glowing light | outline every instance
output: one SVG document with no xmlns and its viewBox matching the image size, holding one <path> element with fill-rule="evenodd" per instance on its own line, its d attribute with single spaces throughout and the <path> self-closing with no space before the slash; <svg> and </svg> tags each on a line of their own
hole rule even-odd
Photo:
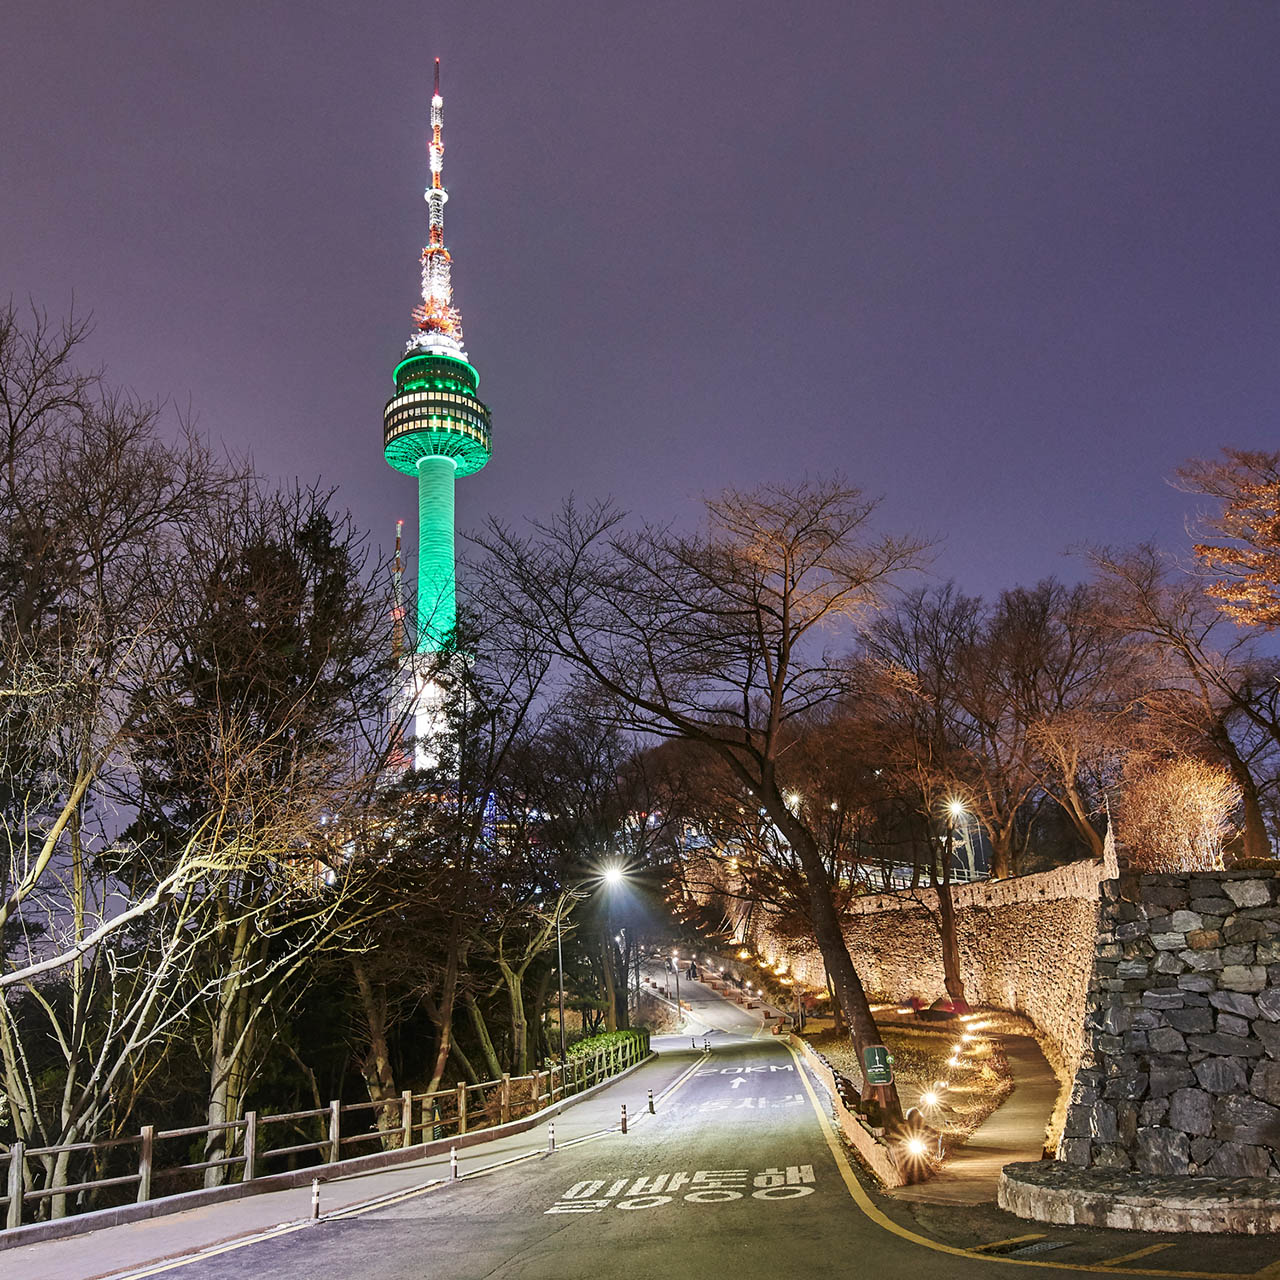
<svg viewBox="0 0 1280 1280">
<path fill-rule="evenodd" d="M 964 804 L 959 799 L 951 799 L 947 805 L 947 810 L 950 816 L 954 819 L 965 815 L 966 811 Z"/>
<path fill-rule="evenodd" d="M 961 1037 L 962 1042 L 967 1043 L 972 1042 L 975 1038 L 973 1034 L 968 1032 L 964 1032 Z"/>
<path fill-rule="evenodd" d="M 929 1108 L 933 1108 L 938 1106 L 940 1100 L 938 1094 L 931 1091 L 923 1094 L 920 1099 L 922 1106 Z"/>
<path fill-rule="evenodd" d="M 961 1065 L 959 1058 L 954 1056 L 948 1060 L 948 1065 L 955 1068 Z"/>
<path fill-rule="evenodd" d="M 606 884 L 612 886 L 619 884 L 625 879 L 625 874 L 621 868 L 615 865 L 606 868 L 603 874 L 603 879 Z"/>
<path fill-rule="evenodd" d="M 917 1158 L 922 1157 L 926 1153 L 927 1147 L 924 1141 L 917 1137 L 912 1137 L 906 1141 L 906 1148 L 909 1154 Z"/>
</svg>

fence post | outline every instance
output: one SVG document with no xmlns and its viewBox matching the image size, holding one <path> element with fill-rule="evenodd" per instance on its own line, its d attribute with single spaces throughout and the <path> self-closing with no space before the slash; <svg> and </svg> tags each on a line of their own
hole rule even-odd
<svg viewBox="0 0 1280 1280">
<path fill-rule="evenodd" d="M 457 1084 L 457 1100 L 458 1134 L 463 1136 L 467 1131 L 467 1087 L 464 1081 Z"/>
<path fill-rule="evenodd" d="M 140 1130 L 139 1179 L 136 1201 L 140 1204 L 151 1199 L 151 1192 L 154 1158 L 154 1125 L 143 1125 Z"/>
<path fill-rule="evenodd" d="M 243 1143 L 243 1162 L 242 1182 L 248 1182 L 254 1180 L 256 1176 L 256 1154 L 258 1123 L 258 1113 L 254 1110 L 245 1111 L 245 1129 Z"/>
<path fill-rule="evenodd" d="M 511 1118 L 511 1080 L 510 1073 L 504 1072 L 501 1077 L 500 1088 L 500 1123 L 505 1124 L 509 1122 Z"/>
<path fill-rule="evenodd" d="M 412 1139 L 413 1127 L 412 1123 L 413 1101 L 413 1095 L 411 1090 L 403 1090 L 401 1098 L 402 1147 L 407 1148 L 412 1145 Z"/>
<path fill-rule="evenodd" d="M 541 1076 L 539 1071 L 535 1070 L 532 1074 L 532 1108 L 535 1112 L 540 1109 L 540 1094 Z"/>
<path fill-rule="evenodd" d="M 7 1192 L 9 1199 L 6 1228 L 13 1229 L 21 1226 L 23 1198 L 25 1187 L 25 1171 L 24 1167 L 25 1145 L 22 1141 L 15 1141 L 10 1147 L 10 1160 L 7 1184 Z"/>
<path fill-rule="evenodd" d="M 328 1139 L 329 1143 L 329 1163 L 336 1163 L 340 1158 L 340 1100 L 331 1100 L 330 1106 Z"/>
</svg>

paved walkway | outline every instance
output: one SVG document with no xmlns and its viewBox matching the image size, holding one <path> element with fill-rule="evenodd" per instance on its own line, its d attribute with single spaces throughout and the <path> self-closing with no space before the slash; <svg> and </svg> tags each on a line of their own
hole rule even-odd
<svg viewBox="0 0 1280 1280">
<path fill-rule="evenodd" d="M 1042 1153 L 1045 1129 L 1059 1093 L 1058 1080 L 1032 1037 L 1012 1035 L 1001 1037 L 1015 1087 L 1007 1099 L 975 1130 L 963 1147 L 947 1159 L 943 1171 L 929 1181 L 892 1190 L 890 1194 L 897 1200 L 934 1204 L 969 1205 L 995 1201 L 1000 1172 L 1006 1163 L 1039 1161 Z"/>
<path fill-rule="evenodd" d="M 102 1277 L 128 1275 L 149 1265 L 262 1233 L 310 1217 L 310 1187 L 267 1193 L 100 1230 L 69 1238 L 0 1249 L 0 1275 L 30 1280 L 98 1280 Z M 557 1146 L 617 1127 L 623 1102 L 628 1106 L 629 1126 L 647 1121 L 647 1090 L 658 1097 L 703 1058 L 691 1047 L 689 1035 L 654 1037 L 653 1046 L 661 1055 L 620 1080 L 571 1105 L 554 1117 Z M 321 1213 L 325 1215 L 449 1179 L 448 1152 L 409 1165 L 322 1182 Z M 544 1154 L 548 1137 L 545 1123 L 529 1130 L 458 1151 L 459 1171 L 463 1175 L 524 1157 Z"/>
</svg>

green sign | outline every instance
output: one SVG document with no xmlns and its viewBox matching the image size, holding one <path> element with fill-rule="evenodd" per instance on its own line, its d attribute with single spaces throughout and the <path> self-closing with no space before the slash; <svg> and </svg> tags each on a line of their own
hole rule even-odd
<svg viewBox="0 0 1280 1280">
<path fill-rule="evenodd" d="M 863 1049 L 863 1062 L 865 1075 L 868 1083 L 872 1085 L 887 1085 L 893 1082 L 892 1057 L 885 1045 L 871 1045 Z"/>
</svg>

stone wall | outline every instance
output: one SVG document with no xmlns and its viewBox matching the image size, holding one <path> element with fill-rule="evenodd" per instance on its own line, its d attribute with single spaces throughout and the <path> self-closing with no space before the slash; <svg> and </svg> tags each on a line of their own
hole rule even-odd
<svg viewBox="0 0 1280 1280">
<path fill-rule="evenodd" d="M 1032 875 L 956 886 L 952 889 L 966 993 L 970 1003 L 997 1006 L 1029 1017 L 1040 1032 L 1046 1055 L 1065 1084 L 1075 1077 L 1082 1046 L 1081 1029 L 1095 946 L 1101 864 L 1087 861 Z M 862 981 L 872 997 L 898 1001 L 917 994 L 931 1001 L 944 993 L 936 895 L 931 889 L 855 898 L 846 916 L 845 936 Z M 821 989 L 826 985 L 821 956 L 811 941 L 783 936 L 769 913 L 758 908 L 737 917 L 738 936 L 772 964 L 783 960 L 798 982 Z"/>
<path fill-rule="evenodd" d="M 1104 883 L 1096 953 L 1088 991 L 1083 1058 L 1076 1077 L 1058 1158 L 1077 1167 L 1173 1175 L 1280 1176 L 1280 872 L 1233 872 L 1127 876 Z"/>
</svg>

